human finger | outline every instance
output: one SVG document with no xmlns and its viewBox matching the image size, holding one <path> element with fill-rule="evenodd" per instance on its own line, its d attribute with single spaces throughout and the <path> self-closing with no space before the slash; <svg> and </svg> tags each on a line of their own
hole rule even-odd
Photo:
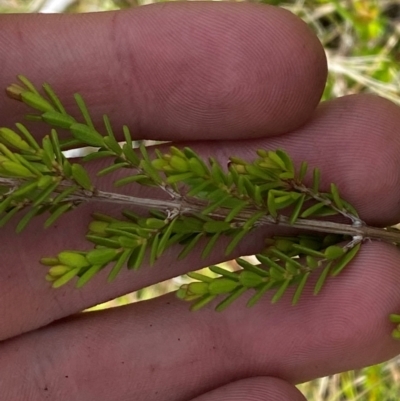
<svg viewBox="0 0 400 401">
<path fill-rule="evenodd" d="M 398 265 L 400 253 L 395 247 L 381 243 L 371 243 L 364 246 L 356 260 L 338 277 L 328 280 L 318 298 L 313 297 L 313 288 L 318 275 L 314 275 L 306 287 L 297 306 L 291 306 L 292 293 L 288 292 L 279 303 L 272 305 L 268 295 L 251 309 L 245 307 L 246 299 L 240 299 L 228 309 L 217 315 L 211 305 L 195 313 L 189 311 L 186 305 L 169 295 L 127 306 L 73 316 L 43 328 L 3 342 L 0 346 L 0 371 L 2 379 L 0 389 L 11 399 L 39 399 L 43 393 L 60 401 L 72 399 L 115 401 L 125 399 L 153 401 L 187 400 L 246 377 L 271 376 L 294 384 L 322 376 L 379 363 L 396 355 L 400 350 L 400 343 L 392 339 L 388 315 L 400 305 Z M 16 371 L 24 374 L 15 375 Z"/>
<path fill-rule="evenodd" d="M 104 113 L 110 114 L 115 125 L 128 124 L 136 138 L 169 140 L 196 139 L 235 139 L 245 135 L 249 138 L 282 133 L 299 126 L 307 120 L 319 102 L 325 83 L 327 70 L 323 48 L 314 34 L 302 21 L 284 9 L 264 5 L 224 3 L 177 3 L 146 6 L 126 11 L 78 15 L 0 15 L 0 57 L 2 61 L 0 87 L 5 87 L 14 82 L 16 74 L 26 74 L 37 86 L 49 81 L 69 109 L 77 110 L 71 106 L 73 92 L 80 92 L 90 106 L 95 122 L 100 123 Z M 1 124 L 10 125 L 19 120 L 26 109 L 10 100 L 0 99 Z M 44 135 L 37 126 L 35 132 Z M 53 39 L 56 31 L 58 40 Z"/>
<path fill-rule="evenodd" d="M 398 108 L 385 100 L 374 97 L 355 96 L 336 100 L 322 106 L 308 124 L 296 132 L 277 138 L 272 138 L 262 141 L 217 142 L 214 147 L 209 144 L 198 144 L 195 148 L 206 158 L 211 152 L 223 162 L 231 154 L 250 159 L 256 148 L 274 149 L 282 147 L 292 154 L 297 164 L 308 159 L 312 165 L 322 167 L 322 188 L 329 188 L 330 182 L 337 182 L 343 198 L 351 202 L 361 213 L 361 218 L 370 224 L 395 224 L 399 216 L 398 202 L 400 185 L 398 158 L 400 144 L 397 138 L 400 119 Z M 92 210 L 100 211 L 117 215 L 120 210 L 116 206 L 111 210 L 106 205 L 91 204 L 81 207 L 71 215 L 62 217 L 57 226 L 46 230 L 42 229 L 43 220 L 39 217 L 21 234 L 13 236 L 1 232 L 3 261 L 1 267 L 5 279 L 0 283 L 2 297 L 1 310 L 2 321 L 10 322 L 1 328 L 1 337 L 5 338 L 38 327 L 59 318 L 120 295 L 210 264 L 222 262 L 225 244 L 223 242 L 207 260 L 201 261 L 202 248 L 194 249 L 189 260 L 176 261 L 180 250 L 175 248 L 165 254 L 152 269 L 144 268 L 134 273 L 124 270 L 113 284 L 106 284 L 107 269 L 92 280 L 85 288 L 78 290 L 69 286 L 56 290 L 52 289 L 43 278 L 46 269 L 37 262 L 42 256 L 52 256 L 65 249 L 87 249 L 88 245 L 84 239 Z M 279 233 L 277 227 L 268 227 L 264 230 L 257 230 L 238 246 L 232 257 L 259 252 L 263 246 L 263 237 Z M 145 197 L 150 194 L 144 189 L 133 186 L 126 191 Z M 380 157 L 381 164 L 370 164 L 371 157 Z M 111 190 L 111 183 L 107 180 L 105 189 Z M 23 248 L 23 253 L 14 251 Z M 10 266 L 19 266 L 11 270 Z"/>
<path fill-rule="evenodd" d="M 301 392 L 294 386 L 282 380 L 272 377 L 253 377 L 236 381 L 220 387 L 200 396 L 190 401 L 266 401 L 305 401 L 305 399 Z"/>
</svg>

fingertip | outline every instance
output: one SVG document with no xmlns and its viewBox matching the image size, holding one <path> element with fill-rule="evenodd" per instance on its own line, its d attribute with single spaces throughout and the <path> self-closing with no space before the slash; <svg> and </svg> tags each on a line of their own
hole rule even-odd
<svg viewBox="0 0 400 401">
<path fill-rule="evenodd" d="M 125 43 L 120 50 L 130 49 L 122 53 L 119 65 L 126 68 L 124 75 L 132 88 L 131 95 L 121 100 L 120 107 L 132 108 L 136 111 L 130 115 L 141 136 L 180 140 L 253 138 L 280 134 L 301 126 L 311 115 L 319 101 L 325 84 L 327 71 L 325 54 L 319 41 L 305 23 L 286 10 L 275 7 L 251 4 L 170 3 L 166 5 L 139 9 L 137 14 L 121 15 L 120 35 Z M 142 41 L 138 44 L 136 31 L 132 29 L 132 21 L 136 21 Z"/>
<path fill-rule="evenodd" d="M 244 379 L 232 382 L 193 399 L 192 401 L 266 401 L 306 401 L 305 398 L 299 390 L 293 385 L 281 379 L 273 377 L 265 377 L 259 376 Z"/>
<path fill-rule="evenodd" d="M 0 39 L 0 55 L 4 53 L 3 80 L 13 80 L 16 74 L 25 74 L 37 84 L 49 81 L 69 107 L 73 92 L 79 91 L 83 95 L 96 119 L 100 122 L 102 114 L 109 113 L 116 124 L 128 124 L 137 137 L 168 140 L 227 139 L 251 138 L 280 134 L 299 127 L 309 118 L 319 101 L 324 87 L 327 71 L 325 54 L 319 41 L 305 23 L 286 10 L 272 6 L 243 3 L 177 3 L 139 7 L 132 10 L 97 14 L 54 16 L 42 15 L 2 17 L 2 23 L 5 28 Z M 4 108 L 5 122 L 17 113 L 9 101 Z M 47 38 L 60 31 L 56 42 Z"/>
</svg>

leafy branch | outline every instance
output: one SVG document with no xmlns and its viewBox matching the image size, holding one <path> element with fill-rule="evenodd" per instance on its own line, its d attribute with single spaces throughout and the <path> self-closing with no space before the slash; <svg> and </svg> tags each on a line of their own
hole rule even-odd
<svg viewBox="0 0 400 401">
<path fill-rule="evenodd" d="M 308 187 L 308 165 L 304 161 L 297 169 L 285 150 L 257 150 L 257 157 L 252 163 L 232 156 L 226 169 L 213 157 L 205 161 L 192 149 L 171 146 L 166 154 L 157 148 L 146 148 L 142 141 L 138 149 L 134 149 L 132 136 L 125 125 L 122 130 L 124 143 L 117 140 L 108 117 L 103 117 L 103 133 L 95 127 L 82 97 L 76 93 L 75 100 L 81 112 L 81 122 L 69 114 L 51 87 L 44 83 L 42 95 L 24 76 L 19 76 L 20 84 L 13 84 L 6 90 L 9 96 L 25 103 L 35 112 L 27 118 L 44 122 L 52 128 L 39 144 L 25 126 L 16 123 L 16 129 L 0 128 L 0 227 L 22 210 L 27 210 L 17 224 L 17 232 L 22 231 L 34 216 L 49 212 L 45 228 L 65 213 L 88 201 L 112 202 L 127 205 L 120 219 L 95 212 L 86 237 L 95 247 L 90 250 L 66 250 L 53 257 L 42 258 L 41 263 L 49 267 L 46 278 L 56 288 L 77 277 L 76 286 L 81 287 L 97 273 L 110 265 L 109 281 L 114 279 L 125 265 L 130 269 L 137 270 L 147 261 L 151 266 L 172 246 L 180 245 L 181 249 L 178 259 L 183 259 L 196 247 L 203 243 L 202 259 L 208 258 L 223 236 L 232 237 L 224 252 L 227 258 L 249 232 L 265 225 L 277 225 L 314 231 L 309 235 L 267 238 L 265 250 L 256 255 L 258 263 L 254 264 L 242 258 L 236 260 L 241 270 L 235 273 L 213 265 L 209 269 L 219 276 L 213 278 L 193 272 L 188 275 L 197 281 L 182 286 L 177 295 L 182 299 L 193 302 L 192 309 L 197 310 L 218 297 L 224 297 L 215 309 L 222 310 L 247 291 L 254 292 L 247 305 L 252 306 L 269 290 L 275 291 L 271 302 L 277 302 L 289 287 L 294 287 L 293 304 L 297 303 L 312 272 L 320 272 L 313 292 L 319 294 L 328 276 L 337 276 L 353 259 L 366 239 L 377 239 L 400 244 L 400 232 L 394 228 L 381 229 L 367 226 L 359 217 L 356 210 L 342 198 L 336 185 L 331 183 L 329 193 L 320 190 L 320 171 L 315 167 L 310 174 L 312 183 Z M 159 189 L 168 199 L 146 199 L 102 190 L 94 186 L 86 169 L 79 163 L 70 163 L 63 152 L 66 148 L 92 145 L 96 150 L 83 158 L 82 163 L 102 158 L 110 160 L 110 164 L 97 173 L 100 178 L 115 171 L 127 172 L 113 183 L 116 188 L 128 185 L 152 186 Z M 339 215 L 351 221 L 349 225 L 319 219 Z M 391 320 L 399 325 L 392 335 L 400 338 L 400 316 L 392 315 Z M 149 211 L 146 216 L 135 214 L 134 206 L 146 207 Z M 69 136 L 60 141 L 56 129 L 62 128 Z"/>
</svg>

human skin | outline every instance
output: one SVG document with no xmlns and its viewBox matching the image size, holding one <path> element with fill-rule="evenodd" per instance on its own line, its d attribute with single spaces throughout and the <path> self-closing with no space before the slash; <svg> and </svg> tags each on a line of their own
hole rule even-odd
<svg viewBox="0 0 400 401">
<path fill-rule="evenodd" d="M 378 242 L 365 243 L 357 257 L 339 277 L 329 280 L 318 298 L 313 297 L 311 282 L 297 306 L 290 306 L 290 292 L 277 305 L 271 305 L 268 295 L 252 309 L 246 309 L 243 298 L 219 315 L 209 307 L 194 314 L 172 294 L 128 306 L 97 312 L 78 314 L 87 307 L 224 259 L 219 248 L 205 261 L 200 260 L 200 248 L 184 261 L 176 261 L 178 248 L 170 251 L 153 267 L 134 272 L 123 271 L 113 284 L 106 284 L 107 270 L 79 290 L 70 285 L 54 290 L 44 279 L 46 269 L 37 262 L 43 256 L 52 256 L 65 249 L 87 249 L 90 245 L 83 240 L 92 210 L 118 214 L 119 208 L 90 203 L 62 217 L 55 226 L 44 231 L 42 218 L 33 221 L 22 234 L 14 235 L 12 223 L 0 232 L 0 392 L 5 400 L 110 401 L 218 401 L 305 400 L 294 384 L 325 375 L 378 363 L 399 354 L 400 344 L 392 339 L 388 315 L 400 308 L 399 250 L 391 245 Z M 127 123 L 135 137 L 175 141 L 177 147 L 187 143 L 205 157 L 212 155 L 225 164 L 231 154 L 251 160 L 256 149 L 284 148 L 298 164 L 305 159 L 322 170 L 322 186 L 328 188 L 331 181 L 337 183 L 343 198 L 353 203 L 366 223 L 383 227 L 400 221 L 400 109 L 388 101 L 371 95 L 356 95 L 318 104 L 326 79 L 326 62 L 321 45 L 305 24 L 283 9 L 244 3 L 177 3 L 148 6 L 129 11 L 82 15 L 0 15 L 0 88 L 15 82 L 15 76 L 22 73 L 38 85 L 46 81 L 53 86 L 65 104 L 73 111 L 72 92 L 82 93 L 96 121 L 108 112 L 115 128 Z M 10 127 L 21 119 L 27 107 L 3 96 L 0 100 L 1 125 Z M 259 252 L 266 236 L 279 232 L 274 227 L 252 233 L 237 249 L 234 256 Z M 46 126 L 29 125 L 38 138 L 48 132 Z M 101 189 L 111 189 L 111 179 L 94 180 Z M 123 190 L 143 196 L 147 192 L 134 186 Z M 105 162 L 89 163 L 88 168 L 94 174 Z"/>
</svg>

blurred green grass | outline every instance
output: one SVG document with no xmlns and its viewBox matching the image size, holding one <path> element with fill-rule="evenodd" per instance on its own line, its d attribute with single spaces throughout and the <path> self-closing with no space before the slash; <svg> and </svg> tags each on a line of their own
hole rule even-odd
<svg viewBox="0 0 400 401">
<path fill-rule="evenodd" d="M 329 76 L 323 98 L 325 100 L 356 93 L 373 92 L 400 105 L 400 72 L 398 64 L 400 57 L 400 0 L 295 0 L 291 1 L 269 0 L 260 0 L 261 3 L 272 4 L 287 8 L 307 22 L 314 30 L 325 48 L 328 60 Z M 400 399 L 400 373 L 399 358 L 388 362 L 360 370 L 347 372 L 305 383 L 298 386 L 309 401 L 394 401 Z M 75 13 L 125 9 L 155 2 L 158 0 L 0 0 L 0 13 L 13 13 L 58 12 Z M 96 306 L 91 310 L 147 299 L 176 289 L 187 279 L 180 277 L 122 297 L 109 303 Z M 226 263 L 232 266 L 231 262 Z"/>
</svg>

